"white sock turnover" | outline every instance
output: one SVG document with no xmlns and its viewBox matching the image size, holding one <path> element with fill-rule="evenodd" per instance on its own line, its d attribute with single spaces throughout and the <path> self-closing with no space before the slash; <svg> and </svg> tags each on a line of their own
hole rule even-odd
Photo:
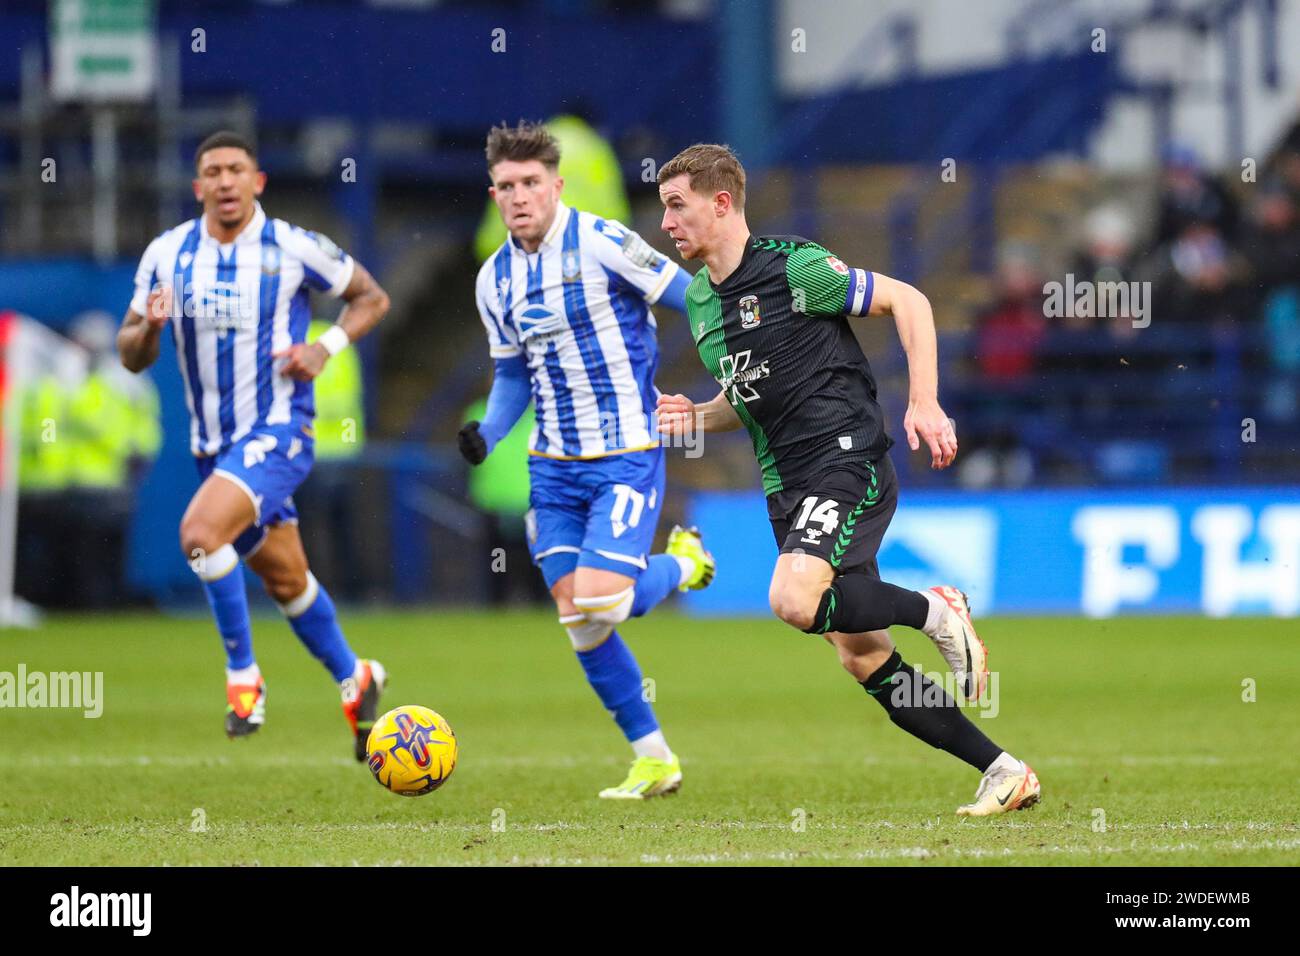
<svg viewBox="0 0 1300 956">
<path fill-rule="evenodd" d="M 637 757 L 649 756 L 662 760 L 670 760 L 672 756 L 663 733 L 660 729 L 631 742 L 631 745 Z"/>
<path fill-rule="evenodd" d="M 261 675 L 259 666 L 255 662 L 247 667 L 238 669 L 226 668 L 227 683 L 231 685 L 238 685 L 243 686 L 256 685 Z"/>
<path fill-rule="evenodd" d="M 929 609 L 926 621 L 922 629 L 927 635 L 934 636 L 948 608 L 946 602 L 936 593 L 928 589 L 918 592 L 926 598 L 929 604 Z"/>
<path fill-rule="evenodd" d="M 1019 774 L 1024 772 L 1024 766 L 1022 762 L 1011 755 L 1004 750 L 985 771 L 985 775 L 997 771 L 1001 771 Z"/>
</svg>

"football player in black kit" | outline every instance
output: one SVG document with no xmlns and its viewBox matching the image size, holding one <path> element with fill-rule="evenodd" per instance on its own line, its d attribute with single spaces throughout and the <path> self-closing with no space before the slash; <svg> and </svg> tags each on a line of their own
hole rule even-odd
<svg viewBox="0 0 1300 956">
<path fill-rule="evenodd" d="M 932 311 L 926 297 L 908 284 L 871 271 L 849 267 L 817 243 L 795 236 L 754 237 L 745 222 L 745 170 L 728 147 L 703 144 L 689 147 L 661 168 L 658 179 L 665 229 L 682 259 L 703 261 L 686 293 L 691 332 L 704 365 L 722 388 L 719 396 L 698 405 L 684 395 L 660 396 L 658 410 L 660 432 L 748 430 L 760 466 L 770 519 L 780 552 L 770 587 L 770 606 L 779 618 L 804 632 L 820 634 L 837 647 L 842 664 L 903 730 L 967 762 L 983 774 L 974 802 L 957 808 L 960 815 L 985 816 L 1033 806 L 1041 790 L 1035 771 L 988 739 L 960 710 L 947 692 L 904 662 L 886 630 L 897 623 L 923 631 L 935 643 L 952 670 L 964 698 L 978 700 L 988 679 L 986 650 L 973 629 L 966 595 L 949 585 L 916 592 L 881 581 L 875 555 L 897 504 L 897 483 L 872 372 L 845 316 L 893 316 L 909 362 L 910 400 L 904 423 L 911 449 L 927 442 L 935 469 L 950 466 L 957 452 L 956 433 L 937 400 L 937 350 Z"/>
</svg>

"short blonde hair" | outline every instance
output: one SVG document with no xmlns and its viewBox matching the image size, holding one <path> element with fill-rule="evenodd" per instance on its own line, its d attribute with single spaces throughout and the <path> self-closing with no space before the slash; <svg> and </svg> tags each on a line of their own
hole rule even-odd
<svg viewBox="0 0 1300 956">
<path fill-rule="evenodd" d="M 686 174 L 692 191 L 710 196 L 720 191 L 729 192 L 735 209 L 743 209 L 745 204 L 746 175 L 743 166 L 729 146 L 718 144 L 695 144 L 681 151 L 660 169 L 657 180 L 661 184 L 677 176 Z"/>
</svg>

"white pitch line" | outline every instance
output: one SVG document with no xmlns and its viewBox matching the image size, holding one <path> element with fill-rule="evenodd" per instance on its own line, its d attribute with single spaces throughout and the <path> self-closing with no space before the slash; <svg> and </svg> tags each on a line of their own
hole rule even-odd
<svg viewBox="0 0 1300 956">
<path fill-rule="evenodd" d="M 227 830 L 318 832 L 460 832 L 484 835 L 491 839 L 499 838 L 489 823 L 474 823 L 385 821 L 361 823 L 241 823 L 234 824 L 210 823 L 210 830 Z M 692 830 L 764 832 L 790 830 L 790 824 L 767 821 L 699 821 L 679 820 L 671 823 L 626 821 L 615 824 L 591 824 L 560 821 L 549 823 L 512 823 L 506 820 L 506 832 L 549 832 L 553 831 L 604 832 L 615 826 L 624 831 L 683 832 Z M 1106 832 L 1193 832 L 1230 834 L 1238 830 L 1257 832 L 1297 833 L 1300 829 L 1296 824 L 1253 821 L 1244 823 L 1214 824 L 1140 824 L 1110 825 Z M 137 824 L 47 823 L 22 823 L 0 826 L 0 833 L 11 831 L 64 833 L 70 828 L 126 834 L 152 830 L 167 833 L 182 825 L 188 833 L 189 819 L 178 819 L 175 823 L 150 821 Z M 835 831 L 848 835 L 865 830 L 931 831 L 939 835 L 945 831 L 929 823 L 896 823 L 885 821 L 865 821 L 859 824 L 824 824 L 808 823 L 806 832 Z M 1026 831 L 1038 832 L 1087 829 L 1087 823 L 1067 824 L 1019 824 Z M 951 827 L 970 832 L 982 825 L 949 820 Z"/>
<path fill-rule="evenodd" d="M 356 761 L 341 755 L 303 756 L 247 754 L 226 755 L 210 754 L 162 754 L 108 755 L 75 754 L 38 754 L 0 755 L 0 768 L 125 767 L 149 767 L 178 768 L 212 766 L 319 767 L 323 765 L 354 766 Z M 1223 757 L 1208 755 L 1135 755 L 1084 757 L 1070 756 L 1044 756 L 1033 761 L 1039 767 L 1080 767 L 1102 768 L 1116 764 L 1126 767 L 1166 766 L 1222 766 L 1252 764 L 1266 761 L 1276 763 L 1276 757 L 1246 755 Z M 551 756 L 539 757 L 480 754 L 473 757 L 476 766 L 561 769 L 585 766 L 622 766 L 624 758 L 611 756 Z M 856 764 L 898 766 L 900 760 L 867 756 L 849 761 L 805 758 L 788 761 L 788 766 L 811 765 L 840 766 Z M 683 765 L 713 766 L 752 765 L 753 757 L 712 757 L 701 760 L 683 759 Z M 919 765 L 932 762 L 926 758 L 911 758 L 900 761 Z"/>
</svg>

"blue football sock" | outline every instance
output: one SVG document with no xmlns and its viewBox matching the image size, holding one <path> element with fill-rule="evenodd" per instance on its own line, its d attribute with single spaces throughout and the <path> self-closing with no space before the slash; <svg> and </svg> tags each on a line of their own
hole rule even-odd
<svg viewBox="0 0 1300 956">
<path fill-rule="evenodd" d="M 227 655 L 227 667 L 231 670 L 243 669 L 254 664 L 251 628 L 245 584 L 237 553 L 231 545 L 227 544 L 207 557 L 202 566 L 196 566 L 195 570 L 201 580 Z"/>
<path fill-rule="evenodd" d="M 637 617 L 644 615 L 661 602 L 681 584 L 682 571 L 681 566 L 675 557 L 668 554 L 657 554 L 649 557 L 646 568 L 636 579 L 634 598 L 630 616 Z"/>
<path fill-rule="evenodd" d="M 323 663 L 337 682 L 354 674 L 357 658 L 347 642 L 338 623 L 334 605 L 325 588 L 308 572 L 308 587 L 299 597 L 281 607 L 293 631 L 312 654 Z"/>
<path fill-rule="evenodd" d="M 637 740 L 659 728 L 651 705 L 643 699 L 642 675 L 636 660 L 617 632 L 613 632 L 604 642 L 593 648 L 577 652 L 577 656 L 593 688 L 629 741 Z"/>
</svg>

